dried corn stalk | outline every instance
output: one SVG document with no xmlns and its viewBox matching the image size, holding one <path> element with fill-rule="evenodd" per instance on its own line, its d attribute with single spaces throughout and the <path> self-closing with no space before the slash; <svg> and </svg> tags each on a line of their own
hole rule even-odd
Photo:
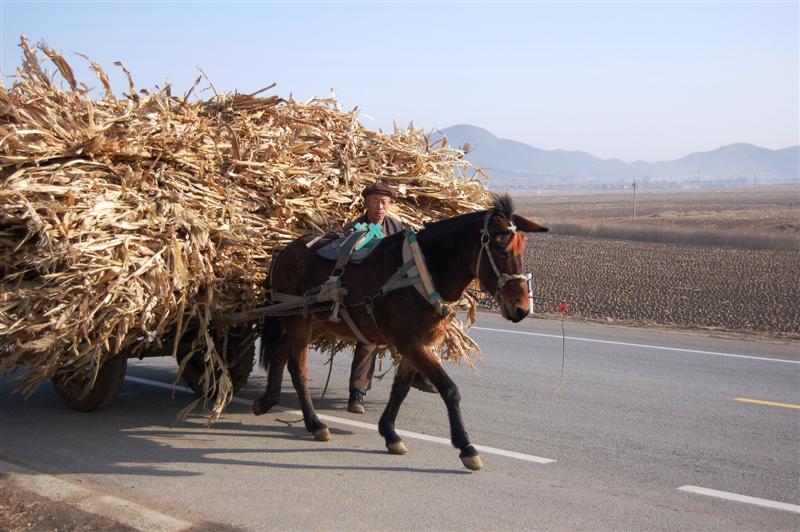
<svg viewBox="0 0 800 532">
<path fill-rule="evenodd" d="M 21 370 L 21 391 L 30 392 L 44 379 L 101 364 L 107 357 L 159 348 L 176 356 L 179 338 L 190 325 L 201 332 L 193 342 L 206 359 L 206 385 L 218 388 L 214 404 L 207 406 L 212 420 L 218 417 L 231 398 L 231 384 L 225 370 L 217 381 L 215 370 L 226 365 L 215 347 L 209 325 L 216 316 L 252 309 L 263 304 L 265 276 L 271 252 L 304 233 L 338 228 L 361 213 L 360 190 L 380 177 L 399 190 L 394 214 L 410 225 L 485 208 L 489 197 L 482 175 L 462 158 L 464 153 L 441 142 L 432 145 L 422 131 L 411 128 L 387 134 L 366 130 L 359 124 L 356 112 L 342 113 L 334 100 L 297 101 L 237 94 L 220 94 L 205 102 L 171 96 L 169 89 L 137 92 L 127 70 L 131 93 L 124 99 L 116 98 L 100 65 L 90 64 L 105 88 L 104 99 L 92 100 L 87 88 L 77 83 L 66 59 L 41 44 L 37 48 L 53 61 L 70 89 L 62 89 L 40 65 L 38 52 L 22 38 L 23 63 L 10 90 L 0 86 L 0 370 Z M 471 358 L 479 349 L 456 325 L 452 325 L 442 350 L 448 359 Z"/>
</svg>

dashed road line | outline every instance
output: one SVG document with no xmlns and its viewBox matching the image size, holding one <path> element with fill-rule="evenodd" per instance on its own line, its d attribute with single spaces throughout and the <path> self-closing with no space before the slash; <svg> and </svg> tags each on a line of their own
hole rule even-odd
<svg viewBox="0 0 800 532">
<path fill-rule="evenodd" d="M 800 514 L 800 505 L 793 504 L 775 501 L 728 492 L 695 486 L 690 485 L 686 485 L 678 488 L 678 490 L 701 495 L 743 503 Z"/>
<path fill-rule="evenodd" d="M 556 460 L 518 452 L 481 445 L 473 445 L 477 450 L 484 453 L 540 464 L 548 464 L 556 462 Z M 322 420 L 341 425 L 351 426 L 374 431 L 378 430 L 377 425 L 350 419 L 318 413 L 318 417 Z M 193 393 L 190 388 L 133 376 L 126 376 L 125 380 L 146 385 L 184 392 Z M 449 439 L 403 430 L 397 430 L 398 434 L 408 438 L 440 444 L 451 447 L 452 445 Z M 302 416 L 302 411 L 276 406 L 271 411 Z M 231 400 L 237 404 L 252 405 L 252 400 L 235 397 Z"/>
<path fill-rule="evenodd" d="M 800 410 L 800 404 L 794 404 L 775 402 L 769 401 L 737 397 L 733 399 L 738 402 L 759 405 L 765 406 L 778 407 L 790 409 L 795 409 Z"/>
</svg>

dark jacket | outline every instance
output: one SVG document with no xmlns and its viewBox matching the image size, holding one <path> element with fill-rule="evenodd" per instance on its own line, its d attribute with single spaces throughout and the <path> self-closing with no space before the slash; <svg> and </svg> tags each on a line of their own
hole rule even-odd
<svg viewBox="0 0 800 532">
<path fill-rule="evenodd" d="M 400 220 L 387 215 L 384 218 L 382 225 L 384 236 L 389 236 L 404 230 L 404 226 Z M 349 233 L 357 223 L 369 223 L 367 217 L 366 212 L 363 215 L 347 224 L 344 228 L 345 234 Z"/>
</svg>

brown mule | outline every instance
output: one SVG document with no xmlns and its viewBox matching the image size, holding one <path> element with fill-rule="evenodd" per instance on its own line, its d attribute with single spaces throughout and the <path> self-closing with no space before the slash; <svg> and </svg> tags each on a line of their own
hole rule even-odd
<svg viewBox="0 0 800 532">
<path fill-rule="evenodd" d="M 477 277 L 485 288 L 494 294 L 503 316 L 516 324 L 530 312 L 527 282 L 522 272 L 522 255 L 526 233 L 548 231 L 544 227 L 515 214 L 509 196 L 495 198 L 492 209 L 459 216 L 428 224 L 418 234 L 400 233 L 384 238 L 364 262 L 348 265 L 341 277 L 341 285 L 347 289 L 344 305 L 359 332 L 355 333 L 344 321 L 329 322 L 330 310 L 308 313 L 308 317 L 294 316 L 265 318 L 262 331 L 261 361 L 269 374 L 266 392 L 253 403 L 254 414 L 264 414 L 278 402 L 284 366 L 288 365 L 294 387 L 299 397 L 306 427 L 319 441 L 331 438 L 327 427 L 315 414 L 307 384 L 308 346 L 313 336 L 321 331 L 354 341 L 359 333 L 372 343 L 393 345 L 402 356 L 386 408 L 379 421 L 379 430 L 391 454 L 404 454 L 408 451 L 395 430 L 395 418 L 417 372 L 429 379 L 437 388 L 447 407 L 453 445 L 459 449 L 462 462 L 469 470 L 480 470 L 483 466 L 475 448 L 471 445 L 461 417 L 459 390 L 430 348 L 443 334 L 449 318 L 446 303 L 458 301 L 468 285 Z M 332 263 L 316 255 L 314 251 L 331 240 L 319 239 L 309 246 L 315 237 L 307 235 L 291 243 L 274 258 L 270 277 L 271 289 L 284 294 L 301 295 L 325 282 L 331 274 Z M 409 286 L 382 292 L 387 281 L 404 265 L 403 248 L 412 249 L 415 237 L 435 291 L 427 302 L 421 294 L 432 292 Z"/>
</svg>

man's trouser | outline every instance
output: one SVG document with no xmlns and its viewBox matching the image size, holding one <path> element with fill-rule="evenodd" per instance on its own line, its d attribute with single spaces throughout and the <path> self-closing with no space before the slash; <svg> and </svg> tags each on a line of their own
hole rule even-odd
<svg viewBox="0 0 800 532">
<path fill-rule="evenodd" d="M 358 343 L 355 349 L 351 369 L 349 387 L 350 391 L 357 390 L 364 392 L 370 389 L 375 368 L 376 360 L 376 346 Z"/>
</svg>

